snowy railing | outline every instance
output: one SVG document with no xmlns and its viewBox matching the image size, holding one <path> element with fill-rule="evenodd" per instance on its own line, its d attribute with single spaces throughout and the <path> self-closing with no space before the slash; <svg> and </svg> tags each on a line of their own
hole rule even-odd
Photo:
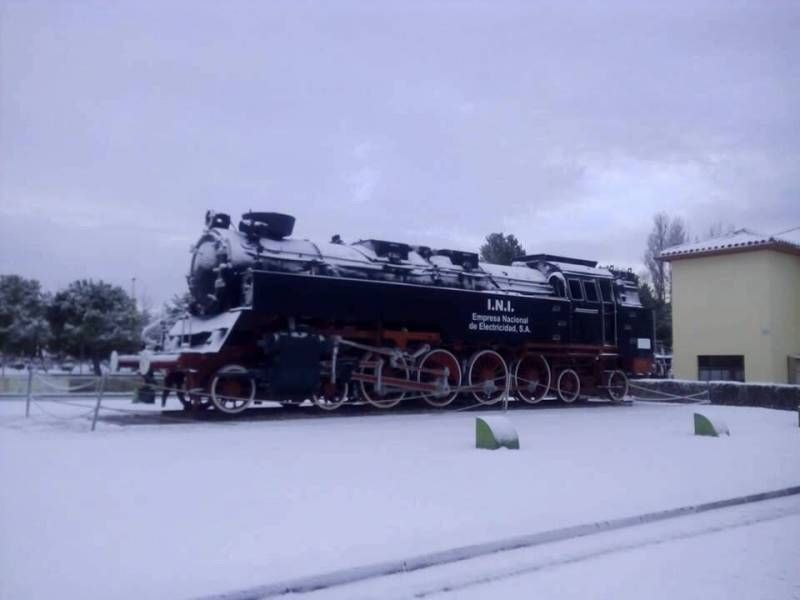
<svg viewBox="0 0 800 600">
<path fill-rule="evenodd" d="M 0 376 L 0 400 L 12 400 L 26 397 L 29 391 L 39 396 L 58 396 L 66 394 L 73 396 L 89 393 L 94 389 L 99 376 L 91 374 L 79 374 L 63 373 L 33 369 Z M 107 374 L 108 382 L 107 395 L 112 396 L 122 396 L 132 394 L 141 383 L 142 379 L 137 373 L 114 373 Z M 29 375 L 33 373 L 29 388 Z"/>
<path fill-rule="evenodd" d="M 631 381 L 631 391 L 640 398 L 649 400 L 660 399 L 680 401 L 703 400 L 712 404 L 738 406 L 750 406 L 795 411 L 800 403 L 800 385 L 754 382 L 714 381 L 705 381 L 666 379 L 644 379 Z"/>
<path fill-rule="evenodd" d="M 76 405 L 70 401 L 80 398 L 95 398 L 95 405 L 91 410 L 78 416 L 83 417 L 92 415 L 91 431 L 95 430 L 99 411 L 104 397 L 130 397 L 141 384 L 141 377 L 135 374 L 129 374 L 75 375 L 67 373 L 49 373 L 29 368 L 25 374 L 0 377 L 0 400 L 25 400 L 25 417 L 30 418 L 31 406 L 43 401 L 86 408 L 86 405 Z"/>
<path fill-rule="evenodd" d="M 673 402 L 695 404 L 708 404 L 711 402 L 708 390 L 703 390 L 694 393 L 678 394 L 667 392 L 651 387 L 646 387 L 635 383 L 640 380 L 629 381 L 629 388 L 633 395 L 640 401 Z"/>
</svg>

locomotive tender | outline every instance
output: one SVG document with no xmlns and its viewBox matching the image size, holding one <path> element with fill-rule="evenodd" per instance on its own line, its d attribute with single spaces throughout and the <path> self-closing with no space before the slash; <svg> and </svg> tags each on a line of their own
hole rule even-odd
<svg viewBox="0 0 800 600">
<path fill-rule="evenodd" d="M 652 370 L 654 341 L 653 314 L 639 303 L 637 279 L 632 273 L 597 267 L 597 262 L 540 254 L 521 257 L 509 267 L 481 262 L 475 253 L 371 239 L 345 244 L 336 236 L 327 244 L 291 238 L 295 218 L 277 213 L 245 213 L 236 228 L 227 214 L 207 212 L 205 230 L 194 248 L 188 280 L 192 301 L 188 315 L 174 324 L 158 352 L 143 352 L 138 359 L 142 374 L 160 369 L 183 385 L 179 396 L 186 407 L 211 405 L 226 413 L 239 413 L 261 399 L 296 405 L 311 397 L 320 408 L 331 410 L 349 402 L 391 408 L 406 399 L 421 398 L 434 407 L 445 407 L 462 394 L 487 405 L 497 403 L 506 394 L 530 403 L 540 402 L 551 390 L 564 402 L 574 402 L 582 392 L 605 392 L 614 401 L 620 401 L 628 391 L 628 374 L 646 374 Z"/>
</svg>

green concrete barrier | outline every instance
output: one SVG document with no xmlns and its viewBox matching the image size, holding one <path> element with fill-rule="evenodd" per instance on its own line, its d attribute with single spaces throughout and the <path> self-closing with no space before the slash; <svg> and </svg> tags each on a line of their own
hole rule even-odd
<svg viewBox="0 0 800 600">
<path fill-rule="evenodd" d="M 499 416 L 493 416 L 491 417 L 480 417 L 476 418 L 476 448 L 483 449 L 497 449 L 503 447 L 510 449 L 519 449 L 519 441 L 517 432 L 507 417 Z"/>
<path fill-rule="evenodd" d="M 723 434 L 730 435 L 730 431 L 725 423 L 718 419 L 711 420 L 713 419 L 699 413 L 694 413 L 693 417 L 694 431 L 695 435 L 718 437 Z"/>
</svg>

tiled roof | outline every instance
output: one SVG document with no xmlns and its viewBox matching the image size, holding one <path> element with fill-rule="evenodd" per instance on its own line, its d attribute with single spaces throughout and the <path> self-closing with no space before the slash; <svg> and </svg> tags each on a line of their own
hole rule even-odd
<svg viewBox="0 0 800 600">
<path fill-rule="evenodd" d="M 755 249 L 762 249 L 766 247 L 781 248 L 792 250 L 800 250 L 800 228 L 796 228 L 785 233 L 770 235 L 764 235 L 745 229 L 740 229 L 728 234 L 699 242 L 689 243 L 668 248 L 662 251 L 659 256 L 664 259 L 673 259 L 691 255 L 704 254 Z"/>
</svg>

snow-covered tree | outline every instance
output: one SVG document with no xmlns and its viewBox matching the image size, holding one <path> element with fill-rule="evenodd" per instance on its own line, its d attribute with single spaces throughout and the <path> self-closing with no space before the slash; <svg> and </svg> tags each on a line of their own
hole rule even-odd
<svg viewBox="0 0 800 600">
<path fill-rule="evenodd" d="M 48 296 L 42 292 L 40 284 L 37 280 L 27 279 L 17 275 L 1 275 L 0 280 L 0 350 L 5 355 L 32 357 L 40 356 L 50 337 L 50 328 L 46 315 Z"/>
<path fill-rule="evenodd" d="M 162 311 L 163 319 L 170 327 L 187 313 L 192 300 L 190 292 L 188 291 L 181 294 L 174 294 L 170 301 L 165 303 Z"/>
<path fill-rule="evenodd" d="M 505 265 L 511 265 L 514 259 L 524 255 L 525 251 L 515 236 L 510 234 L 506 235 L 502 233 L 492 233 L 486 237 L 486 242 L 480 247 L 480 255 L 482 260 L 491 263 Z"/>
<path fill-rule="evenodd" d="M 161 310 L 152 318 L 148 311 L 144 313 L 147 324 L 142 331 L 143 341 L 147 347 L 159 349 L 162 348 L 165 341 L 165 336 L 176 322 L 187 314 L 191 300 L 191 294 L 187 291 L 182 294 L 174 294 L 172 298 L 164 304 Z"/>
<path fill-rule="evenodd" d="M 134 300 L 122 288 L 100 281 L 80 280 L 74 282 L 54 296 L 48 314 L 53 334 L 53 349 L 77 357 L 91 359 L 96 374 L 100 374 L 100 361 L 109 355 L 112 350 L 130 352 L 138 350 L 141 344 L 140 333 L 144 318 L 138 311 Z"/>
</svg>

